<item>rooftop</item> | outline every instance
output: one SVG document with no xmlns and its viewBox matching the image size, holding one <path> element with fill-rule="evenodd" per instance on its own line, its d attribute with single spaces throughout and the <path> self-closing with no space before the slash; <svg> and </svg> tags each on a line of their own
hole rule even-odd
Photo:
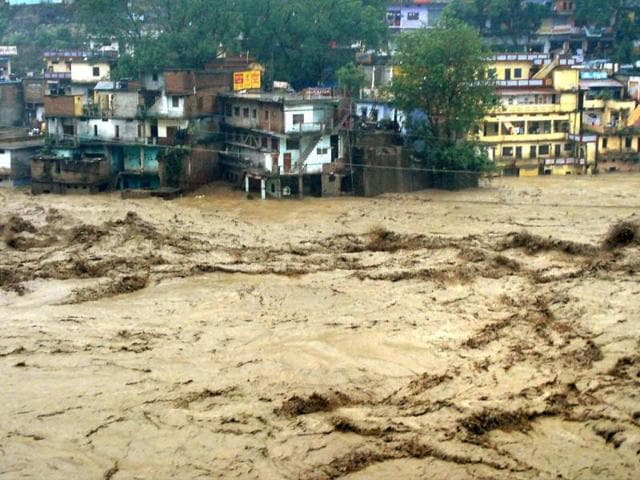
<svg viewBox="0 0 640 480">
<path fill-rule="evenodd" d="M 301 92 L 294 93 L 290 92 L 258 92 L 252 93 L 230 92 L 221 94 L 222 97 L 252 100 L 260 102 L 271 103 L 278 103 L 292 105 L 297 104 L 320 103 L 336 103 L 339 99 L 335 97 L 320 95 L 314 95 Z"/>
</svg>

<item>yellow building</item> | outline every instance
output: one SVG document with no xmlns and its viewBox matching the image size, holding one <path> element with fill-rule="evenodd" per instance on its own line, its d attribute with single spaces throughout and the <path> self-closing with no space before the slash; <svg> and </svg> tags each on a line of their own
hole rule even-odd
<svg viewBox="0 0 640 480">
<path fill-rule="evenodd" d="M 635 100 L 625 99 L 625 86 L 616 80 L 603 76 L 595 79 L 581 80 L 580 89 L 583 95 L 583 113 L 582 117 L 583 131 L 597 136 L 597 140 L 589 152 L 589 156 L 601 171 L 617 171 L 640 170 L 640 110 L 637 106 Z"/>
<path fill-rule="evenodd" d="M 496 74 L 501 105 L 483 119 L 477 133 L 479 139 L 487 148 L 490 157 L 504 173 L 522 175 L 583 173 L 587 167 L 587 147 L 580 143 L 581 119 L 579 112 L 579 71 L 574 68 L 571 60 L 557 58 L 553 59 L 544 54 L 511 54 L 495 56 L 493 66 Z"/>
</svg>

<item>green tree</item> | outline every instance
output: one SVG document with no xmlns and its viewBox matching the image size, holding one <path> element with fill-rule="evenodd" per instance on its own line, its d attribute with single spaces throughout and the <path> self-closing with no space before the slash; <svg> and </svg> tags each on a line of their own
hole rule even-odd
<svg viewBox="0 0 640 480">
<path fill-rule="evenodd" d="M 454 0 L 447 8 L 447 14 L 459 19 L 474 27 L 484 36 L 494 37 L 514 50 L 518 50 L 522 47 L 527 51 L 531 40 L 542 24 L 543 20 L 551 14 L 550 8 L 546 5 L 536 4 L 519 0 Z"/>
<path fill-rule="evenodd" d="M 576 23 L 581 26 L 609 30 L 613 37 L 612 51 L 606 53 L 612 54 L 615 60 L 622 62 L 630 62 L 638 59 L 634 51 L 633 42 L 640 37 L 640 0 L 610 0 L 606 1 L 592 0 L 580 0 L 576 5 Z"/>
<path fill-rule="evenodd" d="M 442 21 L 436 28 L 403 35 L 398 38 L 398 52 L 396 58 L 400 73 L 394 77 L 390 90 L 396 106 L 407 112 L 421 112 L 422 120 L 413 120 L 409 126 L 415 136 L 424 147 L 419 155 L 428 167 L 437 169 L 475 171 L 482 170 L 486 164 L 486 157 L 475 143 L 469 139 L 469 134 L 488 110 L 499 104 L 495 91 L 495 80 L 487 62 L 487 53 L 476 30 L 460 21 L 448 18 Z"/>
<path fill-rule="evenodd" d="M 356 44 L 365 45 L 375 48 L 384 40 L 387 30 L 384 20 L 386 0 L 239 0 L 244 22 L 242 46 L 267 67 L 267 78 L 273 80 L 288 80 L 297 88 L 335 80 L 338 69 L 353 60 L 354 52 L 352 46 Z"/>
<path fill-rule="evenodd" d="M 365 74 L 363 70 L 353 63 L 349 63 L 336 71 L 340 87 L 341 87 L 352 96 L 350 97 L 357 98 L 360 90 L 365 86 Z"/>
<path fill-rule="evenodd" d="M 122 54 L 116 73 L 122 76 L 134 76 L 143 71 L 159 70 L 167 67 L 186 68 L 199 68 L 218 54 L 221 50 L 232 51 L 237 47 L 241 24 L 235 0 L 216 0 L 215 5 L 209 0 L 77 0 L 78 18 L 84 24 L 87 31 L 98 37 L 115 37 L 120 43 Z"/>
</svg>

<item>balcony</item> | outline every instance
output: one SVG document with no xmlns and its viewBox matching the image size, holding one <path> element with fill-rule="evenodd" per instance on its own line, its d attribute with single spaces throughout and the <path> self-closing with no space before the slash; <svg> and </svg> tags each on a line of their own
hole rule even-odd
<svg viewBox="0 0 640 480">
<path fill-rule="evenodd" d="M 325 133 L 331 131 L 331 125 L 323 122 L 314 122 L 312 123 L 297 123 L 287 126 L 285 133 L 288 134 L 295 134 L 318 133 Z"/>
<path fill-rule="evenodd" d="M 502 109 L 493 110 L 493 114 L 542 114 L 565 113 L 569 113 L 575 111 L 574 107 L 558 104 L 509 104 L 507 105 L 503 105 Z"/>
<path fill-rule="evenodd" d="M 516 143 L 539 142 L 564 141 L 568 139 L 568 133 L 564 132 L 548 132 L 550 133 L 528 134 L 505 134 L 501 135 L 497 134 L 491 134 L 480 136 L 480 141 L 487 143 L 495 143 L 512 142 Z"/>
<path fill-rule="evenodd" d="M 525 79 L 523 80 L 500 80 L 496 81 L 496 86 L 500 88 L 510 87 L 527 88 L 533 88 L 550 87 L 554 85 L 552 79 Z"/>
<path fill-rule="evenodd" d="M 71 80 L 71 72 L 45 72 L 44 76 L 45 80 Z"/>
</svg>

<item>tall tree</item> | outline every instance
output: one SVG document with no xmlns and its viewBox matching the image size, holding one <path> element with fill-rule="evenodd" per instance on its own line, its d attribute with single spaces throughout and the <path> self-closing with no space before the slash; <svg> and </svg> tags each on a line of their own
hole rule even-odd
<svg viewBox="0 0 640 480">
<path fill-rule="evenodd" d="M 449 18 L 441 22 L 436 28 L 403 35 L 399 37 L 396 61 L 400 72 L 394 78 L 390 90 L 396 105 L 407 112 L 418 111 L 421 115 L 412 115 L 415 119 L 409 127 L 426 147 L 421 155 L 426 165 L 433 168 L 455 170 L 480 170 L 484 167 L 486 157 L 478 153 L 478 147 L 468 139 L 470 133 L 487 111 L 499 104 L 495 91 L 495 82 L 487 61 L 487 52 L 483 49 L 482 41 L 476 30 L 462 22 Z"/>
<path fill-rule="evenodd" d="M 633 42 L 640 37 L 640 0 L 610 0 L 606 1 L 592 0 L 580 0 L 576 5 L 576 21 L 578 25 L 608 30 L 613 38 L 613 51 L 609 52 L 617 60 L 623 62 L 629 62 L 637 60 L 637 55 L 634 51 Z"/>
<path fill-rule="evenodd" d="M 459 19 L 475 27 L 482 35 L 493 37 L 504 43 L 509 45 L 511 49 L 517 50 L 521 48 L 528 49 L 531 38 L 541 26 L 544 19 L 552 13 L 549 6 L 518 0 L 454 0 L 447 8 L 447 14 Z"/>
<path fill-rule="evenodd" d="M 232 50 L 237 47 L 241 24 L 235 0 L 216 0 L 214 5 L 209 0 L 77 0 L 78 16 L 88 31 L 97 36 L 114 37 L 119 41 L 123 54 L 118 68 L 120 75 L 134 75 L 142 71 L 156 70 L 168 67 L 189 68 L 201 67 L 222 49 Z"/>
<path fill-rule="evenodd" d="M 356 43 L 377 47 L 385 37 L 387 29 L 384 23 L 386 0 L 239 0 L 244 19 L 243 38 L 243 48 L 256 56 L 267 68 L 267 75 L 272 79 L 290 80 L 296 87 L 314 85 L 318 82 L 332 82 L 336 80 L 336 72 L 342 66 L 352 61 L 354 53 L 352 47 Z"/>
</svg>

